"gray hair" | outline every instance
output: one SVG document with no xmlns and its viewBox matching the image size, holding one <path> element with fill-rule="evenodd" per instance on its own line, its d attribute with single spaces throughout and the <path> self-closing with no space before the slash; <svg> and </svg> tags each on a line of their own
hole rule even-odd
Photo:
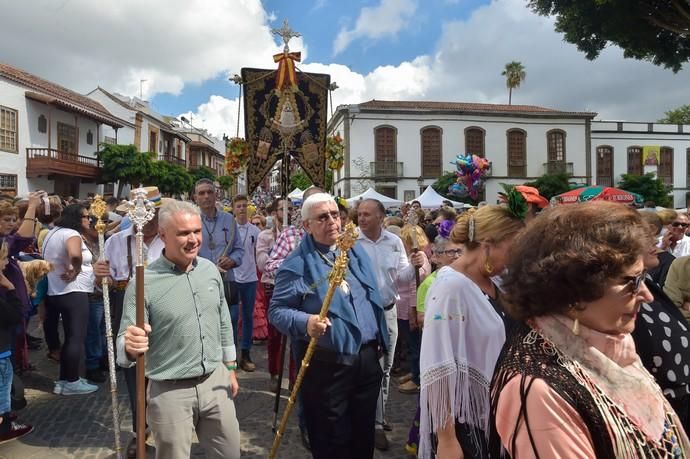
<svg viewBox="0 0 690 459">
<path fill-rule="evenodd" d="M 216 188 L 215 184 L 211 179 L 207 178 L 202 178 L 198 180 L 197 180 L 195 184 L 194 185 L 194 191 L 195 195 L 198 187 L 202 185 L 208 185 L 212 187 L 215 192 Z"/>
<path fill-rule="evenodd" d="M 449 239 L 441 236 L 437 236 L 434 241 L 434 245 L 433 250 L 436 254 L 437 253 L 444 251 L 448 245 L 452 243 L 453 242 Z"/>
<path fill-rule="evenodd" d="M 335 204 L 334 198 L 329 194 L 324 192 L 320 192 L 311 195 L 304 201 L 302 206 L 301 211 L 302 220 L 306 220 L 310 218 L 310 215 L 312 207 L 317 204 L 329 202 L 333 202 Z"/>
<path fill-rule="evenodd" d="M 158 218 L 158 224 L 160 229 L 165 229 L 173 216 L 178 213 L 182 213 L 188 215 L 193 215 L 200 216 L 200 211 L 199 207 L 192 203 L 187 201 L 167 200 L 162 205 L 159 211 Z"/>
</svg>

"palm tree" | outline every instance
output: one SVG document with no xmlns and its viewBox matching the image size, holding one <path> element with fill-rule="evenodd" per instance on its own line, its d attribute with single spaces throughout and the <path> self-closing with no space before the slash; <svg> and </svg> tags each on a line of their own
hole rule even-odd
<svg viewBox="0 0 690 459">
<path fill-rule="evenodd" d="M 506 85 L 509 90 L 509 105 L 513 104 L 512 103 L 512 92 L 513 88 L 518 88 L 523 80 L 524 81 L 526 76 L 525 69 L 521 62 L 513 61 L 506 64 L 505 68 L 501 75 L 506 77 Z"/>
</svg>

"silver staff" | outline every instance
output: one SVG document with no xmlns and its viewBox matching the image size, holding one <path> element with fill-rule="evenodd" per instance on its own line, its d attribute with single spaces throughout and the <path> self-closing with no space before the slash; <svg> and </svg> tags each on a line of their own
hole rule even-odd
<svg viewBox="0 0 690 459">
<path fill-rule="evenodd" d="M 144 325 L 144 255 L 143 227 L 155 216 L 155 208 L 153 203 L 147 199 L 147 191 L 144 187 L 133 190 L 134 200 L 129 202 L 129 209 L 128 214 L 132 223 L 136 229 L 136 269 L 135 273 L 136 289 L 136 326 L 143 329 Z M 145 358 L 143 353 L 136 358 L 136 389 L 137 417 L 136 421 L 137 431 L 137 458 L 146 458 L 146 437 L 145 433 L 146 427 L 145 384 Z"/>
<path fill-rule="evenodd" d="M 110 299 L 108 293 L 108 278 L 105 276 L 102 280 L 103 300 L 104 308 L 107 349 L 111 394 L 113 424 L 115 439 L 115 443 L 116 459 L 122 459 L 122 453 L 119 414 L 119 407 L 117 395 L 117 382 L 113 341 L 110 305 Z M 106 205 L 101 196 L 97 195 L 90 207 L 91 213 L 98 219 L 95 228 L 98 234 L 99 254 L 99 261 L 105 261 L 104 248 L 104 235 L 106 228 L 103 218 L 106 212 Z"/>
</svg>

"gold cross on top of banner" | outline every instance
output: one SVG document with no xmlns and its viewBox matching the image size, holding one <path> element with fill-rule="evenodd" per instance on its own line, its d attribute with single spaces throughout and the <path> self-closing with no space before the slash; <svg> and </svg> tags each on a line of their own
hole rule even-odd
<svg viewBox="0 0 690 459">
<path fill-rule="evenodd" d="M 301 34 L 290 29 L 287 18 L 286 20 L 285 18 L 282 28 L 278 29 L 271 29 L 271 32 L 275 35 L 279 36 L 283 39 L 284 45 L 284 51 L 285 53 L 289 52 L 289 48 L 288 43 L 291 38 L 296 38 L 301 36 Z"/>
</svg>

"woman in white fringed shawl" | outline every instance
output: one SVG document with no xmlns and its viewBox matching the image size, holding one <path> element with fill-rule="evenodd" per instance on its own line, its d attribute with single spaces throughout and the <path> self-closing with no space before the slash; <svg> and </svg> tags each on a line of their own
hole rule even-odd
<svg viewBox="0 0 690 459">
<path fill-rule="evenodd" d="M 419 457 L 423 459 L 430 458 L 435 451 L 438 459 L 486 458 L 490 408 L 489 387 L 495 364 L 505 340 L 504 313 L 499 301 L 499 290 L 491 279 L 504 270 L 507 254 L 514 238 L 523 227 L 522 217 L 508 207 L 489 205 L 475 211 L 466 212 L 459 217 L 450 237 L 453 242 L 464 245 L 463 255 L 450 265 L 440 270 L 426 297 L 425 328 L 422 339 L 420 363 L 421 377 L 420 405 L 421 409 Z"/>
</svg>

